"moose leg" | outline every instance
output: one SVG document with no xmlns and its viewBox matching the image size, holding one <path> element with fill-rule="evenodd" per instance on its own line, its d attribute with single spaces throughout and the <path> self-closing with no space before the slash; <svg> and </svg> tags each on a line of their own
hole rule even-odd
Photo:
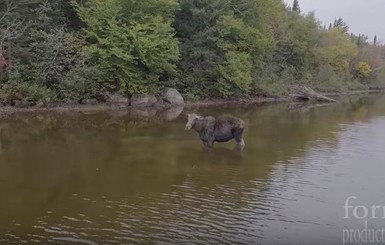
<svg viewBox="0 0 385 245">
<path fill-rule="evenodd" d="M 215 142 L 214 129 L 215 121 L 213 120 L 211 121 L 209 121 L 205 128 L 201 131 L 200 135 L 201 139 L 204 143 L 205 146 L 209 148 L 213 148 L 214 140 Z"/>
<path fill-rule="evenodd" d="M 245 143 L 243 139 L 243 134 L 244 128 L 238 128 L 234 130 L 234 138 L 236 142 L 239 146 L 244 147 L 245 145 Z"/>
<path fill-rule="evenodd" d="M 204 146 L 206 149 L 210 149 L 213 148 L 213 143 L 215 142 L 211 141 L 202 141 Z"/>
</svg>

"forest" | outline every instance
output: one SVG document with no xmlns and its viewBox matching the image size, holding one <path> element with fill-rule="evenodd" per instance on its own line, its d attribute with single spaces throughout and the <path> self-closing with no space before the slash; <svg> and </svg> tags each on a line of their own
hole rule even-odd
<svg viewBox="0 0 385 245">
<path fill-rule="evenodd" d="M 292 86 L 305 85 L 322 92 L 341 92 L 349 90 L 385 89 L 385 46 L 374 37 L 372 41 L 364 34 L 351 33 L 348 25 L 341 17 L 336 17 L 334 23 L 322 24 L 313 13 L 302 13 L 298 0 L 289 5 L 284 4 L 282 0 L 46 0 L 0 0 L 0 102 L 4 105 L 13 105 L 20 100 L 38 105 L 56 102 L 69 103 L 93 99 L 103 103 L 111 95 L 131 96 L 135 94 L 146 94 L 157 95 L 166 87 L 173 87 L 180 91 L 187 100 L 218 98 L 233 98 L 257 96 L 269 96 L 274 97 L 286 95 Z"/>
</svg>

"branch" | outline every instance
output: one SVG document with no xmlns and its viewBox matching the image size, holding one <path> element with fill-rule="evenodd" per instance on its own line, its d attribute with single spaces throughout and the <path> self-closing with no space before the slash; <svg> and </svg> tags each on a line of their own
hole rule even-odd
<svg viewBox="0 0 385 245">
<path fill-rule="evenodd" d="M 0 46 L 4 46 L 3 45 L 6 40 L 15 39 L 22 35 L 27 28 L 26 24 L 23 29 L 23 20 L 21 20 L 13 16 L 12 17 L 12 12 L 16 9 L 16 5 L 14 5 L 12 0 L 8 5 L 6 10 L 2 16 L 0 18 Z M 8 16 L 11 19 L 7 20 Z"/>
<path fill-rule="evenodd" d="M 52 59 L 50 63 L 43 73 L 44 74 L 45 72 L 45 79 L 46 81 L 50 72 L 51 68 L 55 62 L 60 52 L 61 51 L 62 51 L 61 47 L 59 46 L 56 51 L 53 58 Z M 63 34 L 64 33 L 65 25 L 64 25 L 58 30 L 58 34 L 59 33 Z"/>
<path fill-rule="evenodd" d="M 304 100 L 313 100 L 321 102 L 326 102 L 333 103 L 337 101 L 335 100 L 320 94 L 316 92 L 312 89 L 308 87 L 304 86 L 298 86 L 300 87 L 296 87 L 292 88 L 292 91 L 291 96 L 297 99 Z"/>
</svg>

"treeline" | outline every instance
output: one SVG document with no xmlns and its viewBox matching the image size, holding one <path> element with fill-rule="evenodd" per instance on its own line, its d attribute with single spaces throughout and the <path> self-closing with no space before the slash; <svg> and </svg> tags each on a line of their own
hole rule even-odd
<svg viewBox="0 0 385 245">
<path fill-rule="evenodd" d="M 175 87 L 184 94 L 187 99 L 262 95 L 273 96 L 285 94 L 291 86 L 301 84 L 325 91 L 337 91 L 353 89 L 385 88 L 385 48 L 375 40 L 371 41 L 364 35 L 351 34 L 345 22 L 340 18 L 328 26 L 322 26 L 312 13 L 306 14 L 301 12 L 299 2 L 295 0 L 291 8 L 279 0 L 73 0 L 0 0 L 0 99 L 3 104 L 13 104 L 17 101 L 26 101 L 34 103 L 63 102 L 80 102 L 86 99 L 94 98 L 104 102 L 110 95 L 119 93 L 128 96 L 137 93 L 157 95 L 165 87 Z"/>
</svg>

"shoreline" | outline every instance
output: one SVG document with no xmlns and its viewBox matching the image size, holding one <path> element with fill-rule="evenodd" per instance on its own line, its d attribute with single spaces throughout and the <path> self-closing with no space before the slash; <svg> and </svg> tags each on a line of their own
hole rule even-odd
<svg viewBox="0 0 385 245">
<path fill-rule="evenodd" d="M 182 105 L 167 105 L 148 107 L 134 107 L 126 105 L 122 103 L 105 103 L 85 105 L 86 104 L 66 104 L 64 103 L 50 104 L 43 106 L 17 107 L 13 106 L 0 106 L 0 114 L 20 113 L 27 112 L 70 112 L 72 111 L 77 112 L 104 111 L 127 110 L 157 110 L 159 111 L 166 110 L 177 107 L 191 108 L 200 107 L 205 107 L 227 105 L 254 105 L 270 103 L 274 103 L 299 102 L 288 96 L 273 97 L 255 96 L 256 97 L 243 98 L 221 99 L 205 99 L 197 101 L 189 101 Z M 376 94 L 385 93 L 385 90 L 355 90 L 357 91 L 338 92 L 322 93 L 326 96 L 337 97 L 361 94 Z"/>
</svg>

